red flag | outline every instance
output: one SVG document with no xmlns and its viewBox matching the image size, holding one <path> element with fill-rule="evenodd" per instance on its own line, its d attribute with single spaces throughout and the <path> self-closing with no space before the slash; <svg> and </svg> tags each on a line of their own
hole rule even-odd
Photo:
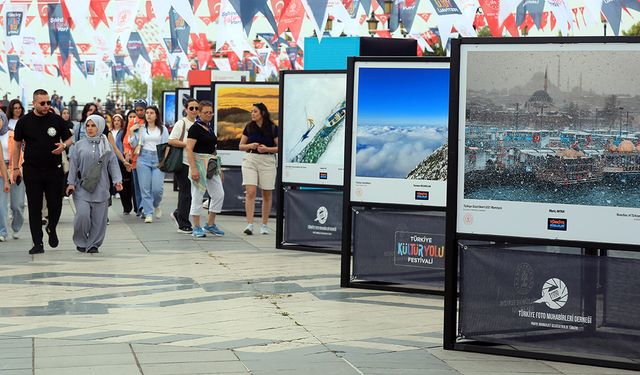
<svg viewBox="0 0 640 375">
<path fill-rule="evenodd" d="M 390 15 L 388 14 L 374 14 L 375 18 L 384 25 L 386 24 L 388 20 Z"/>
<path fill-rule="evenodd" d="M 148 21 L 147 17 L 137 16 L 135 19 L 135 23 L 137 26 L 139 31 L 140 30 L 141 30 Z"/>
<path fill-rule="evenodd" d="M 193 0 L 193 13 L 195 14 L 197 11 L 200 5 L 202 0 Z"/>
<path fill-rule="evenodd" d="M 62 63 L 62 56 L 58 55 L 58 68 L 63 81 L 67 81 L 67 82 L 70 86 L 71 77 L 70 64 L 72 59 L 67 59 L 64 65 Z"/>
<path fill-rule="evenodd" d="M 199 17 L 205 24 L 205 25 L 209 26 L 210 25 L 212 21 L 210 16 L 201 16 Z"/>
<path fill-rule="evenodd" d="M 27 16 L 26 18 L 26 22 L 25 26 L 28 27 L 35 18 L 34 16 Z"/>
<path fill-rule="evenodd" d="M 278 23 L 278 28 L 277 35 L 281 35 L 288 28 L 292 34 L 294 40 L 298 40 L 302 26 L 303 21 L 305 16 L 305 11 L 303 6 L 300 0 L 290 0 L 285 7 Z"/>
<path fill-rule="evenodd" d="M 235 53 L 231 52 L 227 54 L 227 58 L 228 58 L 231 68 L 231 70 L 236 71 L 238 70 L 239 64 L 239 59 L 237 55 Z"/>
<path fill-rule="evenodd" d="M 479 0 L 479 3 L 482 8 L 486 21 L 486 23 L 494 37 L 498 37 L 502 36 L 502 28 L 499 22 L 499 0 Z"/>
<path fill-rule="evenodd" d="M 507 17 L 503 23 L 502 27 L 506 28 L 507 30 L 511 35 L 511 36 L 515 37 L 519 36 L 518 27 L 517 28 L 515 16 L 513 13 Z"/>
<path fill-rule="evenodd" d="M 485 17 L 484 15 L 480 14 L 476 14 L 474 19 L 473 26 L 476 28 L 478 28 L 486 26 Z"/>
<path fill-rule="evenodd" d="M 207 0 L 208 3 L 211 22 L 215 22 L 218 18 L 220 14 L 221 0 Z"/>
<path fill-rule="evenodd" d="M 96 29 L 100 22 L 103 22 L 106 26 L 110 26 L 109 25 L 105 11 L 106 7 L 108 4 L 109 0 L 90 0 L 90 4 L 89 4 L 91 16 L 90 19 L 92 26 Z"/>
<path fill-rule="evenodd" d="M 48 54 L 49 56 L 50 47 L 50 43 L 38 43 L 40 48 L 41 48 L 43 55 L 47 56 Z"/>
<path fill-rule="evenodd" d="M 429 22 L 428 21 L 431 15 L 430 13 L 417 13 L 417 15 L 421 17 L 425 22 Z"/>
<path fill-rule="evenodd" d="M 58 3 L 58 1 L 46 0 L 39 0 L 37 1 L 38 13 L 39 15 L 43 26 L 47 24 L 48 22 L 48 4 L 51 4 Z"/>
<path fill-rule="evenodd" d="M 392 38 L 391 34 L 389 30 L 384 29 L 382 30 L 376 30 L 376 35 L 377 33 L 378 37 L 387 38 Z"/>
<path fill-rule="evenodd" d="M 282 15 L 284 10 L 287 8 L 288 4 L 291 0 L 271 0 L 271 7 L 273 11 L 274 17 L 277 22 L 279 22 L 280 18 Z"/>
<path fill-rule="evenodd" d="M 362 24 L 366 21 L 367 17 L 366 14 L 362 14 L 364 15 L 361 15 L 359 22 L 360 25 L 364 25 Z"/>
<path fill-rule="evenodd" d="M 148 22 L 155 18 L 155 15 L 153 9 L 152 2 L 149 0 L 147 0 L 145 6 L 146 14 L 146 18 L 147 22 Z"/>
<path fill-rule="evenodd" d="M 171 71 L 169 66 L 166 61 L 166 59 L 162 59 L 160 60 L 156 60 L 152 62 L 151 73 L 152 71 L 152 76 L 163 76 L 168 79 L 171 79 Z"/>
<path fill-rule="evenodd" d="M 75 24 L 69 13 L 68 8 L 66 4 L 65 0 L 60 0 L 62 9 L 63 18 L 66 19 L 71 29 L 73 29 L 75 28 Z"/>
<path fill-rule="evenodd" d="M 557 23 L 557 20 L 553 12 L 551 12 L 550 17 L 551 30 L 554 30 Z"/>
</svg>

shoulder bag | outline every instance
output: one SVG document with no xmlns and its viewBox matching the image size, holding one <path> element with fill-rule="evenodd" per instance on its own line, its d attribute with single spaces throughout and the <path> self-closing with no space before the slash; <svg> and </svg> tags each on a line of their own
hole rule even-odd
<svg viewBox="0 0 640 375">
<path fill-rule="evenodd" d="M 172 173 L 179 172 L 183 165 L 183 148 L 171 146 L 167 143 L 163 143 L 156 145 L 159 162 L 158 166 L 161 171 L 167 173 Z M 181 134 L 180 140 L 183 140 L 186 128 L 186 125 L 184 121 L 182 121 L 183 128 Z"/>
</svg>

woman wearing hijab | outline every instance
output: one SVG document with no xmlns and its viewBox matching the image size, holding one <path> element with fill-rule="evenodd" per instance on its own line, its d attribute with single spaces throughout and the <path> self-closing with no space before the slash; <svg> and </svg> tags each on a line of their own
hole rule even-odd
<svg viewBox="0 0 640 375">
<path fill-rule="evenodd" d="M 76 143 L 74 152 L 70 160 L 67 194 L 73 193 L 73 197 L 76 210 L 74 221 L 74 229 L 73 240 L 79 252 L 98 253 L 105 236 L 107 225 L 108 202 L 110 197 L 110 184 L 109 175 L 115 183 L 116 191 L 122 191 L 122 178 L 116 157 L 107 139 L 103 134 L 106 124 L 105 119 L 98 115 L 89 115 L 84 125 L 87 137 Z M 95 187 L 92 192 L 88 176 L 92 176 L 99 162 L 102 167 L 98 175 Z"/>
</svg>

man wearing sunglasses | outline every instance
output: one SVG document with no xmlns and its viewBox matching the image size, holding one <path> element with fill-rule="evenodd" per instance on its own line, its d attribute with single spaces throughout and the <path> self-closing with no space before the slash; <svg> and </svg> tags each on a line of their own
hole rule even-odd
<svg viewBox="0 0 640 375">
<path fill-rule="evenodd" d="M 44 253 L 42 224 L 43 193 L 46 197 L 49 219 L 46 229 L 49 238 L 48 243 L 53 248 L 57 247 L 59 242 L 57 235 L 56 228 L 61 213 L 64 182 L 61 153 L 72 144 L 72 137 L 69 128 L 60 116 L 50 112 L 51 104 L 47 91 L 38 88 L 33 94 L 33 111 L 22 117 L 17 123 L 15 129 L 12 153 L 13 182 L 19 184 L 24 175 L 24 180 L 28 205 L 30 230 L 33 243 L 33 247 L 28 254 L 37 254 Z M 24 161 L 21 169 L 19 165 L 20 151 L 24 144 Z"/>
</svg>

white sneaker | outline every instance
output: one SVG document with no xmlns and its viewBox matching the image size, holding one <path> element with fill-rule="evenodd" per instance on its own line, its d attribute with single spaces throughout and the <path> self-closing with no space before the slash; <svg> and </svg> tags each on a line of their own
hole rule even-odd
<svg viewBox="0 0 640 375">
<path fill-rule="evenodd" d="M 116 199 L 121 199 L 121 197 L 119 193 L 116 193 L 115 198 Z"/>
<path fill-rule="evenodd" d="M 244 233 L 248 235 L 252 235 L 253 233 L 253 224 L 248 224 L 245 229 L 244 232 Z"/>
<path fill-rule="evenodd" d="M 268 234 L 269 234 L 269 229 L 266 224 L 262 224 L 261 226 L 260 233 L 265 235 Z"/>
<path fill-rule="evenodd" d="M 15 239 L 20 239 L 20 235 L 19 232 L 15 232 L 12 234 L 12 238 Z"/>
<path fill-rule="evenodd" d="M 0 242 L 5 242 L 6 241 L 6 237 L 4 236 L 0 236 Z"/>
<path fill-rule="evenodd" d="M 147 215 L 144 220 L 145 223 L 153 223 L 153 219 L 152 215 Z"/>
<path fill-rule="evenodd" d="M 155 217 L 158 219 L 162 218 L 162 211 L 160 207 L 158 207 L 154 209 Z"/>
</svg>

